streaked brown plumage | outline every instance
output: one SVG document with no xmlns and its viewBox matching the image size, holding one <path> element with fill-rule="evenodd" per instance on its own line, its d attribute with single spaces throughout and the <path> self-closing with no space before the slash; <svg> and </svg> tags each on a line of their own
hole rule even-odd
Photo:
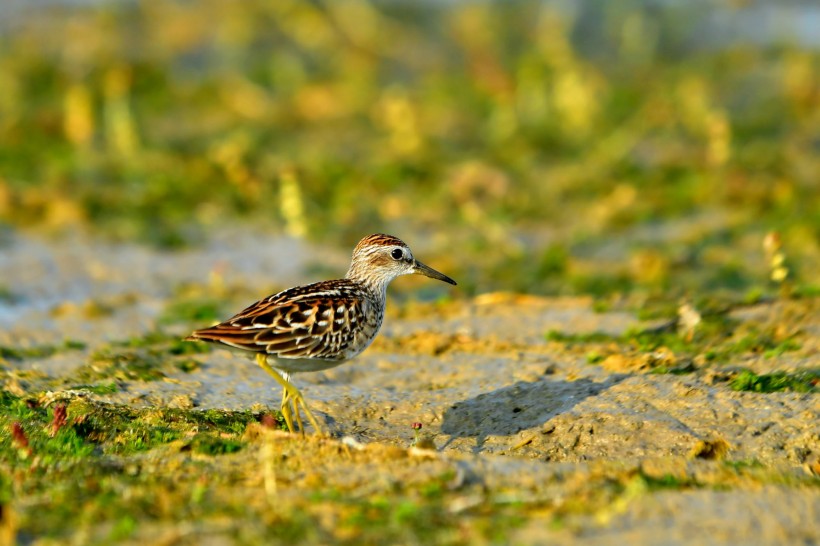
<svg viewBox="0 0 820 546">
<path fill-rule="evenodd" d="M 316 430 L 321 430 L 298 390 L 290 382 L 290 375 L 297 372 L 317 371 L 337 366 L 360 353 L 368 347 L 380 329 L 384 315 L 387 285 L 398 276 L 406 274 L 420 274 L 456 285 L 455 281 L 416 260 L 407 245 L 398 238 L 381 233 L 362 238 L 354 249 L 351 266 L 345 278 L 295 287 L 270 296 L 251 305 L 233 317 L 215 326 L 195 331 L 186 339 L 221 343 L 237 349 L 257 353 L 257 363 L 272 375 L 284 388 L 282 413 L 290 430 L 295 430 L 290 416 L 295 415 L 298 424 L 303 429 L 298 410 L 300 404 Z"/>
</svg>

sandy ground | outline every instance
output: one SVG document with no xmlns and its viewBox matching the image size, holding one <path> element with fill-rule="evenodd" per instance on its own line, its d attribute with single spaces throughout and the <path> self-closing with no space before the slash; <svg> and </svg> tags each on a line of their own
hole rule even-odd
<svg viewBox="0 0 820 546">
<path fill-rule="evenodd" d="M 815 394 L 734 392 L 713 369 L 684 375 L 664 375 L 588 364 L 583 353 L 544 339 L 546 331 L 619 333 L 638 323 L 633 316 L 621 312 L 593 313 L 591 300 L 580 298 L 546 299 L 492 293 L 454 306 L 393 310 L 377 342 L 360 357 L 337 368 L 296 377 L 296 382 L 335 437 L 352 437 L 360 442 L 407 446 L 413 439 L 412 422 L 420 422 L 442 456 L 461 461 L 471 480 L 561 497 L 561 474 L 593 472 L 596 464 L 659 465 L 688 474 L 710 472 L 710 446 L 724 446 L 723 461 L 747 462 L 798 473 L 807 472 L 820 453 L 820 400 Z M 127 245 L 108 246 L 75 240 L 59 245 L 16 235 L 0 254 L 3 283 L 15 289 L 16 301 L 0 306 L 0 345 L 25 346 L 75 339 L 89 342 L 89 348 L 16 364 L 52 378 L 72 373 L 100 343 L 149 332 L 175 286 L 188 282 L 204 282 L 216 267 L 229 282 L 265 286 L 293 284 L 317 259 L 317 251 L 288 240 L 247 239 L 218 241 L 199 251 L 165 254 Z M 820 544 L 820 488 L 775 483 L 759 488 L 664 490 L 627 499 L 616 511 L 579 516 L 559 530 L 530 519 L 509 541 L 518 544 Z M 194 356 L 202 365 L 193 373 L 177 372 L 158 382 L 128 382 L 120 392 L 100 399 L 127 404 L 239 409 L 278 406 L 280 392 L 252 362 L 224 349 Z M 741 365 L 762 371 L 820 366 L 817 347 L 810 344 L 799 354 L 773 359 L 758 357 L 724 365 L 725 369 Z M 81 309 L 86 301 L 124 302 L 106 316 L 86 318 Z M 764 305 L 737 312 L 740 320 L 778 313 L 776 306 Z M 345 253 L 330 257 L 330 266 L 345 271 Z M 817 316 L 806 320 L 804 331 L 819 333 Z M 284 263 L 275 258 L 279 252 L 292 257 Z"/>
</svg>

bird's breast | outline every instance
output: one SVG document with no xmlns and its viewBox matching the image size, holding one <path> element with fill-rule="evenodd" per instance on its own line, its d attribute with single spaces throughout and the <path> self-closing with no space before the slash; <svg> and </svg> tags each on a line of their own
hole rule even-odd
<svg viewBox="0 0 820 546">
<path fill-rule="evenodd" d="M 357 317 L 357 327 L 351 329 L 351 336 L 349 346 L 343 351 L 346 359 L 353 358 L 365 350 L 372 343 L 379 331 L 383 321 L 384 314 L 382 309 L 376 306 L 371 305 L 369 306 L 363 306 L 361 316 Z"/>
</svg>

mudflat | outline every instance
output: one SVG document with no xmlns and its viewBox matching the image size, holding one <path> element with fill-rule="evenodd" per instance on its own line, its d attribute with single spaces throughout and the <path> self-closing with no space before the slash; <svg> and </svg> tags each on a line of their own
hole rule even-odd
<svg viewBox="0 0 820 546">
<path fill-rule="evenodd" d="M 591 297 L 548 298 L 499 292 L 450 301 L 391 303 L 382 333 L 363 355 L 337 368 L 294 377 L 333 437 L 285 434 L 278 413 L 279 389 L 251 360 L 222 349 L 179 341 L 192 323 L 211 320 L 213 298 L 240 306 L 264 280 L 268 253 L 257 254 L 259 263 L 233 268 L 220 244 L 194 252 L 169 254 L 121 245 L 113 255 L 99 242 L 74 240 L 70 248 L 22 236 L 7 247 L 1 267 L 20 298 L 4 304 L 2 318 L 3 481 L 11 497 L 4 503 L 3 532 L 23 543 L 48 544 L 52 541 L 159 542 L 172 544 L 287 543 L 294 541 L 559 544 L 809 544 L 820 541 L 820 404 L 817 397 L 819 318 L 817 299 L 771 300 L 728 308 L 689 336 L 663 320 L 643 321 L 627 310 L 597 310 Z M 285 283 L 302 274 L 297 264 L 309 261 L 314 250 L 283 239 L 269 244 L 293 252 L 295 268 L 278 272 Z"/>
</svg>

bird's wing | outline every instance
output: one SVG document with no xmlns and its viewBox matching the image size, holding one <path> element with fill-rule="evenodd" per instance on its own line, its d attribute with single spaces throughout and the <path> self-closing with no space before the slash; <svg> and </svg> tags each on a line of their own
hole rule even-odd
<svg viewBox="0 0 820 546">
<path fill-rule="evenodd" d="M 271 354 L 280 358 L 306 358 L 336 360 L 343 360 L 345 352 L 352 342 L 357 324 L 364 320 L 365 299 L 348 293 L 335 293 L 326 295 L 290 294 L 286 291 L 255 303 L 230 319 L 215 326 L 195 331 L 189 338 L 219 343 L 246 350 Z"/>
</svg>

